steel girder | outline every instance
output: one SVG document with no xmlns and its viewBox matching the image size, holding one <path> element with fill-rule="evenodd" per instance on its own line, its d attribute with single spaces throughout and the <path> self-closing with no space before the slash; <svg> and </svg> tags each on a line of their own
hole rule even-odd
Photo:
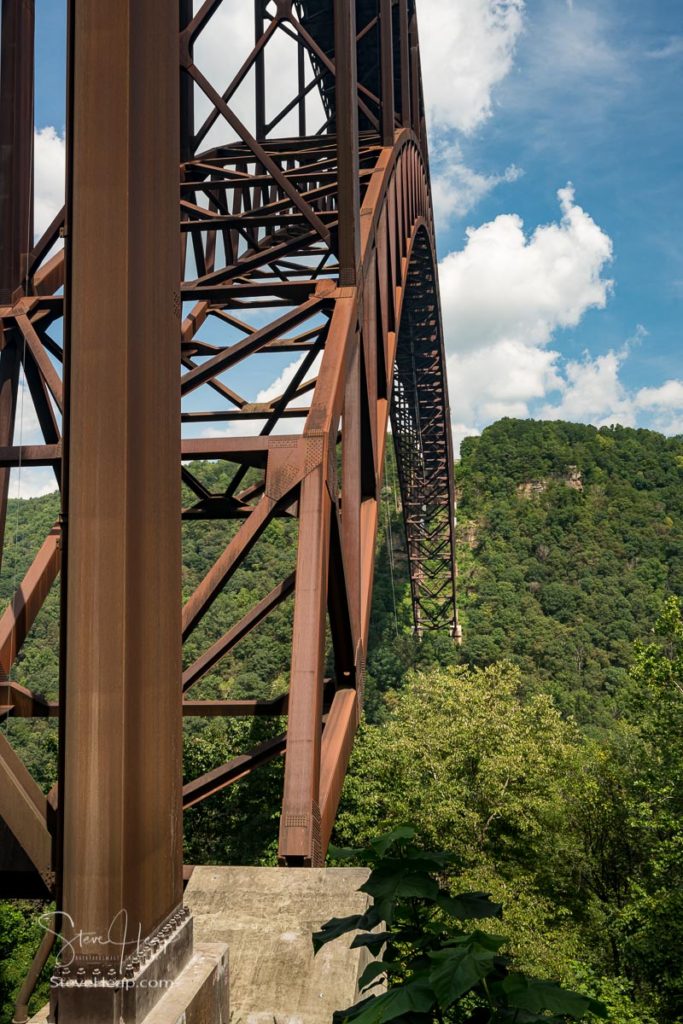
<svg viewBox="0 0 683 1024">
<path fill-rule="evenodd" d="M 208 0 L 195 12 L 191 0 L 180 0 L 180 81 L 181 149 L 178 226 L 183 280 L 176 300 L 181 319 L 178 365 L 183 406 L 177 431 L 179 471 L 194 500 L 182 513 L 185 520 L 235 519 L 239 527 L 182 609 L 182 638 L 188 640 L 275 516 L 294 517 L 299 525 L 295 572 L 264 596 L 185 669 L 177 691 L 184 715 L 287 715 L 285 734 L 185 785 L 183 806 L 190 807 L 272 758 L 286 755 L 279 856 L 288 865 L 320 865 L 327 849 L 362 702 L 385 442 L 390 416 L 399 469 L 417 631 L 456 630 L 453 467 L 415 13 L 409 0 L 374 0 L 265 3 L 255 0 L 255 43 L 226 86 L 202 69 L 202 41 L 219 26 L 231 0 Z M 24 0 L 3 0 L 0 227 L 3 251 L 0 284 L 0 532 L 4 527 L 9 470 L 17 465 L 50 466 L 62 482 L 69 394 L 61 373 L 75 339 L 63 325 L 65 266 L 69 261 L 69 218 L 63 210 L 35 245 L 30 224 L 31 181 L 32 5 Z M 294 602 L 290 690 L 275 701 L 195 701 L 187 691 L 286 599 Z M 48 807 L 9 755 L 0 761 L 16 796 L 0 812 L 15 846 L 0 863 L 6 879 L 24 877 L 26 893 L 53 886 L 56 793 Z M 57 523 L 0 622 L 0 658 L 6 679 L 60 566 L 64 523 Z M 235 385 L 247 363 L 284 353 L 298 362 L 279 392 L 250 402 Z M 290 97 L 274 98 L 266 85 L 269 49 L 282 34 L 297 45 Z M 0 716 L 58 717 L 60 707 L 9 681 L 0 687 Z M 20 365 L 45 439 L 43 445 L 15 446 L 14 425 Z M 236 469 L 225 493 L 209 493 L 191 464 L 202 459 L 227 460 Z M 323 677 L 327 629 L 335 652 L 333 678 Z M 253 113 L 245 117 L 240 89 L 253 78 Z M 322 96 L 322 120 L 312 126 L 307 97 Z M 294 116 L 299 134 L 278 138 L 278 130 Z M 213 424 L 223 436 L 194 436 Z M 68 698 L 69 678 L 63 678 L 61 693 Z M 260 369 L 264 385 L 276 375 Z"/>
</svg>

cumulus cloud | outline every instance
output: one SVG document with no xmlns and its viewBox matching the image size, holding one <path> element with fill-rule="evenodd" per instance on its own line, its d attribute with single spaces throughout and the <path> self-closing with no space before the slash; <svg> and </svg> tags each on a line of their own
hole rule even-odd
<svg viewBox="0 0 683 1024">
<path fill-rule="evenodd" d="M 561 213 L 559 222 L 537 227 L 530 237 L 525 234 L 523 221 L 516 214 L 503 215 L 477 228 L 468 228 L 465 248 L 446 256 L 439 266 L 444 320 L 448 350 L 461 353 L 507 341 L 516 341 L 525 346 L 540 346 L 548 343 L 555 328 L 576 326 L 588 308 L 604 308 L 613 282 L 603 277 L 603 271 L 613 256 L 611 239 L 575 201 L 574 191 L 570 184 L 558 191 Z"/>
<path fill-rule="evenodd" d="M 28 499 L 42 496 L 53 492 L 57 490 L 56 478 L 52 469 L 45 467 L 24 467 L 20 469 L 13 469 L 10 475 L 9 498 L 15 498 Z M 8 525 L 8 532 L 12 529 L 11 521 Z"/>
<path fill-rule="evenodd" d="M 432 148 L 432 198 L 437 221 L 442 226 L 454 217 L 462 217 L 469 213 L 484 197 L 500 184 L 515 182 L 523 175 L 523 171 L 512 163 L 502 174 L 482 174 L 469 167 L 464 160 L 461 148 L 457 145 L 446 148 L 438 146 Z"/>
<path fill-rule="evenodd" d="M 530 236 L 518 215 L 502 215 L 487 224 L 467 230 L 465 247 L 444 257 L 439 267 L 452 408 L 459 425 L 472 424 L 477 428 L 502 416 L 525 417 L 551 393 L 567 391 L 567 381 L 561 371 L 561 354 L 550 346 L 557 329 L 576 326 L 589 308 L 604 308 L 613 283 L 604 273 L 612 258 L 612 240 L 575 201 L 574 189 L 569 185 L 559 191 L 560 216 L 557 222 L 537 227 Z"/>
<path fill-rule="evenodd" d="M 65 137 L 52 126 L 47 126 L 34 133 L 34 164 L 35 186 L 34 211 L 34 231 L 37 238 L 41 236 L 64 204 L 65 190 Z"/>
<path fill-rule="evenodd" d="M 235 76 L 254 44 L 254 18 L 246 15 L 244 5 L 236 0 L 221 5 L 197 40 L 194 50 L 194 63 L 221 95 Z M 264 52 L 266 91 L 266 119 L 271 120 L 296 95 L 298 44 L 282 30 L 277 30 L 268 42 Z M 231 98 L 230 105 L 234 112 L 251 131 L 254 127 L 255 76 L 252 68 Z M 316 88 L 305 98 L 308 129 L 313 131 L 324 122 L 323 106 Z M 202 144 L 202 148 L 213 146 L 235 137 L 232 130 L 223 118 L 219 118 Z M 298 111 L 294 108 L 274 130 L 273 135 L 284 137 L 298 134 Z M 211 104 L 197 87 L 195 93 L 196 124 L 198 128 L 211 109 Z M 314 78 L 310 60 L 306 54 L 307 82 Z"/>
<path fill-rule="evenodd" d="M 564 367 L 559 389 L 563 394 L 557 404 L 546 403 L 538 412 L 539 418 L 573 420 L 583 422 L 594 422 L 597 426 L 609 425 L 616 422 L 626 426 L 635 425 L 635 413 L 633 401 L 620 379 L 620 371 L 627 354 L 627 349 L 617 351 L 611 350 L 605 354 L 593 358 L 586 352 L 581 360 L 568 361 Z"/>
<path fill-rule="evenodd" d="M 523 27 L 524 15 L 524 0 L 461 0 L 457 3 L 446 3 L 442 0 L 421 0 L 419 11 L 419 28 L 425 98 L 429 123 L 433 129 L 450 128 L 469 134 L 491 115 L 493 107 L 492 93 L 495 87 L 511 70 L 516 44 Z"/>
<path fill-rule="evenodd" d="M 303 355 L 288 364 L 272 382 L 258 392 L 254 400 L 255 404 L 267 403 L 282 395 L 293 379 L 305 359 Z M 249 435 L 254 436 L 260 433 L 266 421 L 258 420 L 232 421 L 223 427 L 207 427 L 201 430 L 200 437 L 229 437 Z M 281 420 L 273 430 L 274 434 L 298 433 L 304 418 L 299 421 Z M 288 403 L 288 408 L 306 408 L 311 400 L 312 392 L 306 392 Z M 318 375 L 322 357 L 319 353 L 305 375 L 305 382 L 310 382 Z M 183 436 L 192 436 L 192 431 L 186 431 Z"/>
<path fill-rule="evenodd" d="M 495 86 L 510 72 L 517 40 L 523 28 L 524 0 L 460 0 L 457 4 L 436 0 L 420 0 L 419 25 L 424 85 L 430 126 L 455 129 L 469 134 L 491 115 L 493 104 L 492 94 Z M 221 93 L 226 87 L 253 44 L 253 22 L 244 16 L 243 5 L 235 2 L 222 4 L 198 39 L 195 49 L 195 62 Z M 266 73 L 268 117 L 292 97 L 297 55 L 297 44 L 282 32 L 276 32 L 266 49 Z M 249 123 L 253 116 L 253 73 L 249 73 L 231 101 L 237 115 Z M 313 120 L 322 118 L 322 105 L 314 89 L 307 101 L 307 115 Z M 292 112 L 278 131 L 283 135 L 296 130 L 296 112 Z M 198 113 L 206 114 L 208 103 L 198 96 Z M 220 133 L 225 136 L 225 125 Z"/>
<path fill-rule="evenodd" d="M 666 434 L 683 433 L 683 380 L 671 379 L 657 387 L 629 388 L 622 380 L 622 369 L 631 352 L 633 344 L 645 337 L 648 332 L 640 325 L 634 337 L 619 350 L 611 350 L 595 357 L 586 352 L 580 360 L 568 361 L 562 370 L 559 401 L 543 405 L 536 414 L 541 418 L 577 420 L 603 426 L 619 423 L 626 426 L 647 426 Z"/>
</svg>

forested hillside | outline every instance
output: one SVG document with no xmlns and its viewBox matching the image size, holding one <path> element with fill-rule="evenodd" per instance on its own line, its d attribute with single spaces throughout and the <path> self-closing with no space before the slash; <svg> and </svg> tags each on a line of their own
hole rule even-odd
<svg viewBox="0 0 683 1024">
<path fill-rule="evenodd" d="M 465 642 L 459 649 L 445 636 L 416 641 L 411 632 L 404 540 L 393 459 L 386 466 L 368 666 L 365 720 L 353 757 L 334 838 L 344 845 L 359 845 L 396 823 L 413 823 L 423 843 L 448 848 L 458 856 L 452 885 L 491 892 L 505 906 L 504 928 L 521 967 L 605 999 L 615 1024 L 681 1024 L 683 1017 L 683 629 L 677 597 L 683 596 L 683 441 L 640 430 L 504 420 L 464 442 L 457 471 L 459 602 Z M 186 814 L 186 862 L 274 864 L 282 761 L 277 761 Z M 192 696 L 274 696 L 287 688 L 292 602 L 286 602 L 192 692 Z M 189 662 L 294 568 L 297 522 L 282 518 L 271 526 L 185 650 Z M 184 774 L 191 779 L 283 729 L 279 720 L 187 720 Z M 0 597 L 7 600 L 57 512 L 56 498 L 10 503 Z M 52 593 L 12 677 L 50 697 L 57 679 L 57 596 Z M 27 907 L 0 908 L 0 1005 L 21 976 L 38 933 Z M 54 779 L 56 738 L 53 723 L 9 721 L 2 726 L 46 789 Z M 235 529 L 232 525 L 187 523 L 184 528 L 184 596 L 188 595 Z M 227 479 L 225 467 L 211 462 L 195 468 L 214 491 Z"/>
<path fill-rule="evenodd" d="M 628 713 L 631 698 L 628 671 L 633 655 L 633 641 L 647 635 L 667 594 L 683 594 L 683 440 L 621 427 L 603 429 L 561 422 L 545 423 L 507 419 L 487 428 L 480 437 L 465 439 L 457 472 L 459 497 L 458 519 L 459 604 L 464 630 L 463 662 L 482 666 L 506 657 L 519 665 L 528 689 L 551 694 L 564 714 L 572 713 L 583 725 L 607 727 L 614 718 Z"/>
</svg>

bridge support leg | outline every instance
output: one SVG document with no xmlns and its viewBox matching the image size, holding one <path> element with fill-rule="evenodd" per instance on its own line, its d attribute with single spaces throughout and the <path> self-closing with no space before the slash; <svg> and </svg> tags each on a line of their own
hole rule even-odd
<svg viewBox="0 0 683 1024">
<path fill-rule="evenodd" d="M 173 981 L 192 951 L 192 921 L 182 909 L 181 692 L 180 398 L 178 383 L 180 328 L 177 167 L 179 150 L 178 0 L 72 0 L 74 109 L 69 135 L 74 197 L 68 220 L 71 274 L 68 283 L 69 334 L 68 519 L 69 569 L 66 602 L 66 671 L 63 887 L 63 910 L 68 946 L 57 996 L 60 1024 L 142 1019 L 164 987 L 136 984 L 146 974 Z"/>
<path fill-rule="evenodd" d="M 17 298 L 26 270 L 26 261 L 31 247 L 33 227 L 32 203 L 34 33 L 34 0 L 3 0 L 0 61 L 0 92 L 2 96 L 0 111 L 0 305 L 9 305 Z"/>
</svg>

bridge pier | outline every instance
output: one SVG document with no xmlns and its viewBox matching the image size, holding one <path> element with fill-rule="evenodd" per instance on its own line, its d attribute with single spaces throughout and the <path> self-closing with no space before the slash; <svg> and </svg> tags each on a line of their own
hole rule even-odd
<svg viewBox="0 0 683 1024">
<path fill-rule="evenodd" d="M 185 1018 L 196 998 L 197 977 L 215 994 L 207 1000 L 217 1012 L 196 1024 L 216 1024 L 227 1013 L 224 950 L 213 950 L 204 972 L 193 957 L 192 919 L 182 900 L 182 739 L 181 670 L 180 395 L 177 376 L 180 353 L 180 272 L 178 250 L 179 77 L 177 67 L 177 0 L 125 0 L 113 5 L 97 0 L 71 0 L 71 87 L 73 103 L 69 135 L 71 182 L 66 228 L 69 245 L 66 287 L 69 326 L 64 517 L 67 551 L 64 717 L 64 771 L 60 786 L 63 838 L 61 889 L 57 900 L 63 941 L 52 990 L 60 1024 L 141 1024 L 164 992 L 186 993 Z"/>
</svg>

